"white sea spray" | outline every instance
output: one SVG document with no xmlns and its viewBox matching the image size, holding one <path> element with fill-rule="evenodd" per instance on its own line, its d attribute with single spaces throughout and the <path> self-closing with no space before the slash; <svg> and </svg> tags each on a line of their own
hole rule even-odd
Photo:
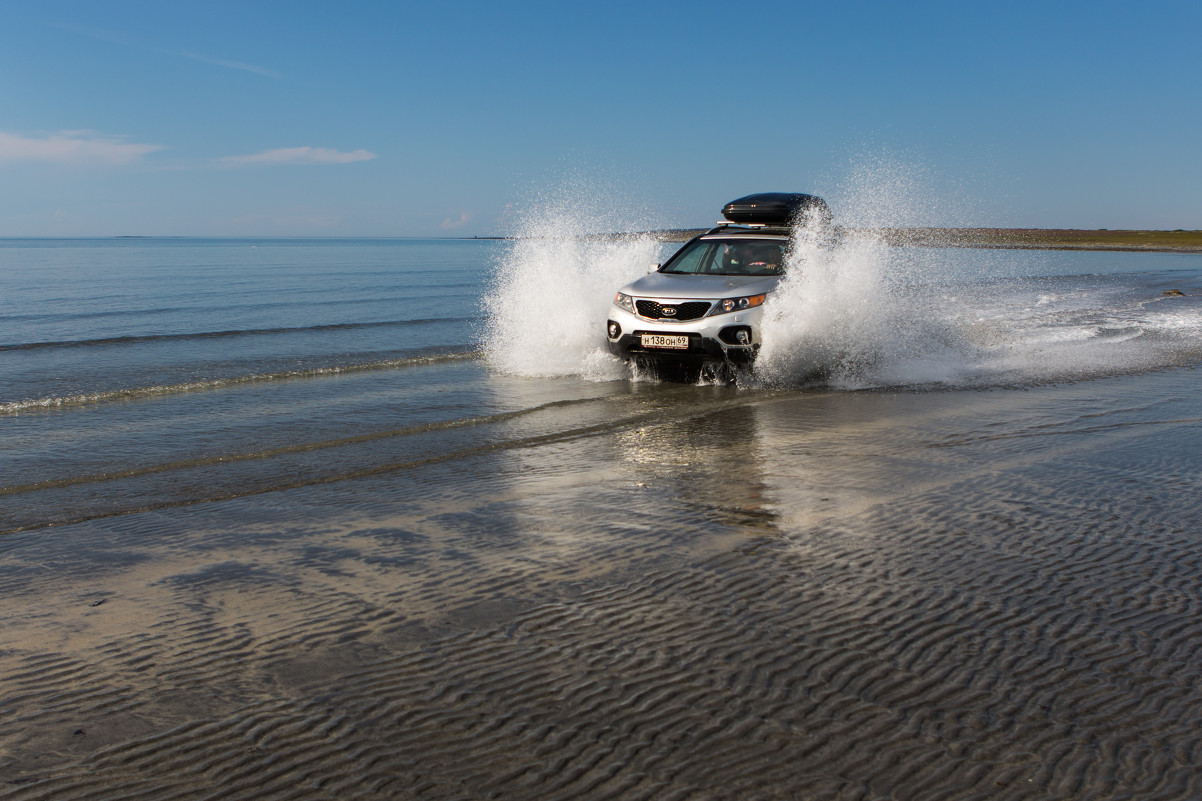
<svg viewBox="0 0 1202 801">
<path fill-rule="evenodd" d="M 483 332 L 484 353 L 490 368 L 502 373 L 534 377 L 575 375 L 599 381 L 627 376 L 625 364 L 608 354 L 605 345 L 605 323 L 616 289 L 647 271 L 662 249 L 662 243 L 651 234 L 613 234 L 630 226 L 629 219 L 602 207 L 595 197 L 555 202 L 530 213 L 495 265 L 484 305 L 487 322 Z"/>
<path fill-rule="evenodd" d="M 883 160 L 868 160 L 830 191 L 835 227 L 799 223 L 792 232 L 787 275 L 765 305 L 761 349 L 753 374 L 739 377 L 747 386 L 829 386 L 848 389 L 883 387 L 979 387 L 1026 385 L 1196 364 L 1202 357 L 1202 292 L 1191 291 L 1183 298 L 1168 298 L 1133 277 L 1117 278 L 1119 261 L 1108 263 L 1106 254 L 1091 254 L 1097 274 L 1080 272 L 1077 256 L 1027 251 L 893 245 L 886 232 L 913 226 L 964 225 L 966 211 L 935 195 L 921 171 Z M 675 249 L 649 234 L 600 235 L 617 231 L 652 231 L 651 215 L 618 212 L 612 194 L 577 184 L 528 215 L 496 265 L 485 303 L 484 351 L 491 370 L 521 376 L 577 376 L 593 380 L 652 380 L 611 357 L 605 348 L 604 323 L 615 292 Z"/>
</svg>

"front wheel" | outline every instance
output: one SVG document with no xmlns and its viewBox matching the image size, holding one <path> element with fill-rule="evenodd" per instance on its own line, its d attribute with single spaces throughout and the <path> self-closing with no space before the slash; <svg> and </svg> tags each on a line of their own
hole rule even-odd
<svg viewBox="0 0 1202 801">
<path fill-rule="evenodd" d="M 700 378 L 703 367 L 697 364 L 685 363 L 662 359 L 634 358 L 632 362 L 636 370 L 657 380 L 675 383 L 696 383 Z"/>
<path fill-rule="evenodd" d="M 708 362 L 702 365 L 700 372 L 700 380 L 704 382 L 721 384 L 729 386 L 737 383 L 738 371 L 734 365 L 728 362 Z"/>
</svg>

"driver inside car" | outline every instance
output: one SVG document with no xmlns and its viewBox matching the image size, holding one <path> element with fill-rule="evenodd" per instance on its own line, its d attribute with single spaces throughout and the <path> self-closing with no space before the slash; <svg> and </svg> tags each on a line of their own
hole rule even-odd
<svg viewBox="0 0 1202 801">
<path fill-rule="evenodd" d="M 732 272 L 748 275 L 767 275 L 779 273 L 781 268 L 781 248 L 775 244 L 767 243 L 749 244 L 740 245 L 730 260 L 730 268 Z"/>
</svg>

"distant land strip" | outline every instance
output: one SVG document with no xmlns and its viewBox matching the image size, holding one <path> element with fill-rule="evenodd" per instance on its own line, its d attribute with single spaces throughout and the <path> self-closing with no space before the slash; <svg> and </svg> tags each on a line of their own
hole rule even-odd
<svg viewBox="0 0 1202 801">
<path fill-rule="evenodd" d="M 878 232 L 889 244 L 898 246 L 953 247 L 996 249 L 1119 250 L 1124 251 L 1202 252 L 1202 230 L 1108 230 L 997 228 L 914 228 L 859 229 Z M 684 241 L 709 229 L 676 229 L 651 232 L 668 241 Z"/>
</svg>

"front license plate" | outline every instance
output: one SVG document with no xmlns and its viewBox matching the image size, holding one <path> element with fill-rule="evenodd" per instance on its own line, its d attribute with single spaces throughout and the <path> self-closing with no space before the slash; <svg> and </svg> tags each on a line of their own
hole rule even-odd
<svg viewBox="0 0 1202 801">
<path fill-rule="evenodd" d="M 659 348 L 687 350 L 689 346 L 689 336 L 671 335 L 643 334 L 641 337 L 641 343 L 644 348 Z"/>
</svg>

